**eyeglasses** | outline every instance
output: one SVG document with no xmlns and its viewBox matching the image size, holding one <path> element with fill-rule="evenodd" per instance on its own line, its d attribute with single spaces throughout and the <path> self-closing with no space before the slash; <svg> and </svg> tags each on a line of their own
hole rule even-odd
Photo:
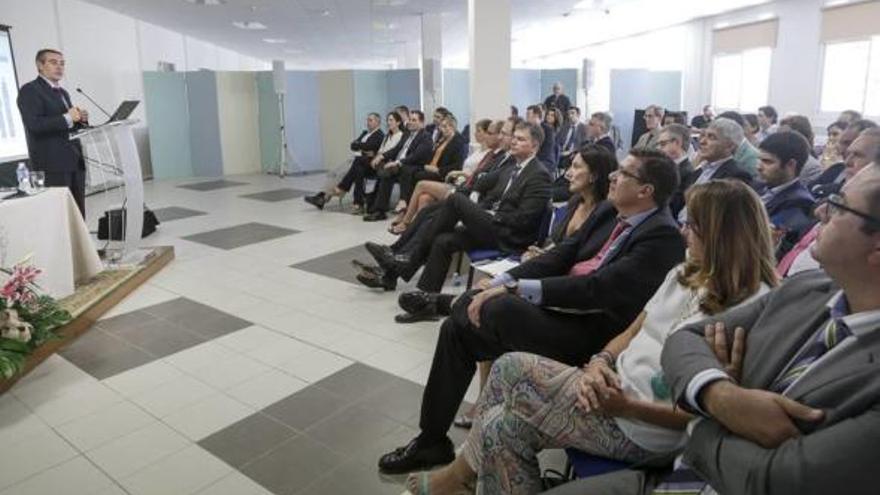
<svg viewBox="0 0 880 495">
<path fill-rule="evenodd" d="M 828 196 L 823 203 L 826 208 L 826 212 L 823 216 L 820 212 L 820 217 L 823 222 L 827 222 L 831 216 L 837 215 L 845 212 L 853 214 L 874 225 L 880 227 L 880 219 L 869 214 L 852 208 L 845 204 L 845 198 L 837 194 L 833 194 Z"/>
<path fill-rule="evenodd" d="M 638 175 L 623 168 L 618 168 L 618 169 L 610 173 L 609 176 L 610 179 L 614 179 L 618 175 L 622 175 L 630 178 L 640 183 L 644 183 L 646 181 Z"/>
<path fill-rule="evenodd" d="M 667 145 L 668 144 L 675 142 L 675 140 L 673 139 L 668 139 L 664 140 L 658 140 L 656 143 L 657 147 L 662 147 Z"/>
</svg>

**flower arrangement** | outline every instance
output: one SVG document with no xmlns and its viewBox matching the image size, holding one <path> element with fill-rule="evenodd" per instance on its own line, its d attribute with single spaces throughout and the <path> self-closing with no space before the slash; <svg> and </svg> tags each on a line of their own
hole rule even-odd
<svg viewBox="0 0 880 495">
<path fill-rule="evenodd" d="M 0 268 L 0 277 L 5 275 L 6 279 L 0 287 L 0 379 L 8 379 L 23 369 L 27 357 L 38 347 L 50 339 L 57 338 L 55 329 L 70 320 L 71 316 L 68 312 L 60 307 L 55 299 L 40 292 L 35 280 L 41 271 L 35 267 L 31 266 L 25 261 L 16 265 L 12 269 Z"/>
</svg>

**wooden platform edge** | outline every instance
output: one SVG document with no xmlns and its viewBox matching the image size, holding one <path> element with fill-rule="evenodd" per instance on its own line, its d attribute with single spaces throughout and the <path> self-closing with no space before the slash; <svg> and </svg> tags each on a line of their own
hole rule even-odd
<svg viewBox="0 0 880 495">
<path fill-rule="evenodd" d="M 173 246 L 159 246 L 155 248 L 156 254 L 147 261 L 145 268 L 138 271 L 62 327 L 58 331 L 60 338 L 45 343 L 37 349 L 27 359 L 24 367 L 20 373 L 9 379 L 0 381 L 0 395 L 6 392 L 20 380 L 53 354 L 74 341 L 80 336 L 90 329 L 97 320 L 116 305 L 129 294 L 142 285 L 174 259 L 175 255 Z"/>
</svg>

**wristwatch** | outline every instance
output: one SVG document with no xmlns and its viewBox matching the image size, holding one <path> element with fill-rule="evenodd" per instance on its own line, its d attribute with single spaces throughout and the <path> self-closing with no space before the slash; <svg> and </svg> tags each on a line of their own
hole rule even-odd
<svg viewBox="0 0 880 495">
<path fill-rule="evenodd" d="M 517 294 L 518 288 L 518 281 L 514 280 L 513 281 L 509 281 L 504 283 L 504 287 L 506 291 L 510 294 Z"/>
</svg>

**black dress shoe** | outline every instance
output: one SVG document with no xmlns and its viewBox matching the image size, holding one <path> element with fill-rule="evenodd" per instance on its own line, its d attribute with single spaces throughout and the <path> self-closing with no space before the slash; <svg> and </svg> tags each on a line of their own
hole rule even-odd
<svg viewBox="0 0 880 495">
<path fill-rule="evenodd" d="M 452 442 L 446 437 L 443 442 L 429 446 L 421 446 L 418 437 L 404 447 L 400 447 L 382 456 L 378 463 L 379 468 L 383 473 L 392 474 L 401 474 L 416 471 L 427 470 L 435 466 L 449 464 L 456 458 Z"/>
<path fill-rule="evenodd" d="M 437 316 L 448 316 L 451 312 L 451 304 L 454 297 L 450 295 L 439 293 L 430 293 L 419 290 L 415 290 L 402 293 L 399 297 L 398 302 L 400 307 L 405 311 L 412 314 L 433 314 Z"/>
<path fill-rule="evenodd" d="M 304 201 L 316 207 L 320 210 L 323 210 L 325 203 L 326 205 L 327 199 L 325 193 L 321 192 L 314 195 L 304 197 Z"/>
<path fill-rule="evenodd" d="M 394 316 L 395 323 L 403 324 L 407 324 L 425 321 L 439 321 L 441 317 L 436 311 L 428 310 L 412 313 L 402 313 Z"/>
<path fill-rule="evenodd" d="M 388 277 L 384 275 L 378 276 L 375 274 L 363 271 L 361 273 L 357 274 L 356 279 L 365 286 L 372 288 L 380 288 L 386 291 L 395 291 L 397 284 L 397 279 Z"/>
<path fill-rule="evenodd" d="M 381 264 L 380 259 L 392 259 L 394 256 L 394 252 L 389 246 L 381 244 L 374 242 L 369 241 L 365 243 L 365 248 L 374 259 Z"/>
<path fill-rule="evenodd" d="M 367 222 L 383 221 L 387 219 L 387 214 L 383 211 L 375 211 L 364 216 L 363 219 L 366 223 Z"/>
<path fill-rule="evenodd" d="M 406 255 L 397 255 L 387 246 L 372 242 L 366 242 L 365 246 L 367 250 L 374 258 L 382 269 L 388 274 L 393 274 L 396 276 L 402 273 L 407 273 L 411 259 Z"/>
<path fill-rule="evenodd" d="M 355 269 L 360 272 L 364 272 L 370 274 L 380 277 L 384 275 L 384 271 L 377 265 L 375 265 L 364 263 L 354 258 L 351 262 Z"/>
</svg>

